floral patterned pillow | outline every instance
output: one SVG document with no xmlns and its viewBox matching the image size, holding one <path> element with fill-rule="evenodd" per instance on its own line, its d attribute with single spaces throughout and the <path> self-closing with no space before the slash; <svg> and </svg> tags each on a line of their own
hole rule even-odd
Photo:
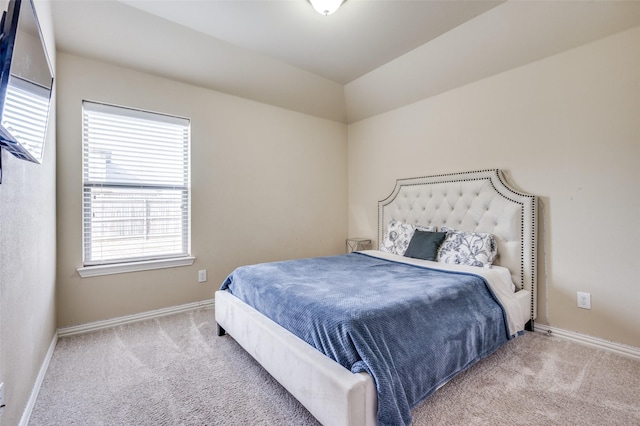
<svg viewBox="0 0 640 426">
<path fill-rule="evenodd" d="M 423 231 L 429 231 L 433 232 L 437 229 L 432 226 L 424 226 L 420 225 L 416 226 L 395 220 L 391 220 L 386 228 L 386 232 L 384 239 L 380 245 L 379 250 L 385 252 L 401 255 L 405 253 L 416 229 Z"/>
<path fill-rule="evenodd" d="M 454 264 L 461 264 L 471 266 L 490 267 L 497 255 L 497 246 L 493 235 L 486 233 L 479 233 L 458 231 L 447 227 L 441 227 L 440 232 L 447 232 L 447 236 L 440 247 L 437 258 L 439 262 Z"/>
</svg>

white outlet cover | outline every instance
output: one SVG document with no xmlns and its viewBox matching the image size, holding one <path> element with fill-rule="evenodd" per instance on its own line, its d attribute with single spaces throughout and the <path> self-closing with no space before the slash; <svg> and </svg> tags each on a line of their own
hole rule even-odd
<svg viewBox="0 0 640 426">
<path fill-rule="evenodd" d="M 591 301 L 590 297 L 591 297 L 590 293 L 581 292 L 577 292 L 577 306 L 580 308 L 587 309 L 591 309 Z"/>
</svg>

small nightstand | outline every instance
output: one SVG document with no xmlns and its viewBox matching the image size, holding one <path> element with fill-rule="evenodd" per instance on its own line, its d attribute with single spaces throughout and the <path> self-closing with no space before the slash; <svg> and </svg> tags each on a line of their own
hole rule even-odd
<svg viewBox="0 0 640 426">
<path fill-rule="evenodd" d="M 359 238 L 346 238 L 346 250 L 348 254 L 354 251 L 369 249 L 371 248 L 371 239 Z"/>
</svg>

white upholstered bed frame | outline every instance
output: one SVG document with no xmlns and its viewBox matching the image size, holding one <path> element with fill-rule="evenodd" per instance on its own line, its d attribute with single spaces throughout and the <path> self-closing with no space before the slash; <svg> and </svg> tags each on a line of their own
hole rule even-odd
<svg viewBox="0 0 640 426">
<path fill-rule="evenodd" d="M 382 241 L 388 223 L 394 219 L 413 224 L 444 226 L 465 231 L 493 233 L 498 246 L 498 258 L 494 263 L 509 268 L 522 306 L 531 330 L 536 314 L 536 225 L 537 197 L 517 190 L 508 185 L 501 170 L 478 171 L 398 180 L 391 195 L 378 203 L 378 241 Z M 353 374 L 288 331 L 264 316 L 226 291 L 217 291 L 215 297 L 215 316 L 221 335 L 227 332 L 324 425 L 376 425 L 377 398 L 373 379 L 365 373 Z"/>
</svg>

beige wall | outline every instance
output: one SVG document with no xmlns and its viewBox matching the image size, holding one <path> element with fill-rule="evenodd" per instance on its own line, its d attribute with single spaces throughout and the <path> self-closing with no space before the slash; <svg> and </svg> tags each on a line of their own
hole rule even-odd
<svg viewBox="0 0 640 426">
<path fill-rule="evenodd" d="M 56 250 L 55 181 L 56 163 L 56 109 L 52 107 L 42 165 L 19 160 L 2 150 L 2 166 L 3 178 L 0 187 L 0 382 L 4 382 L 6 408 L 0 420 L 1 425 L 15 425 L 19 423 L 37 377 L 40 368 L 51 343 L 56 329 L 55 292 Z M 51 61 L 55 68 L 55 47 L 49 2 L 34 2 Z M 1 1 L 0 7 L 6 11 L 6 1 Z M 54 88 L 54 106 L 56 92 Z"/>
<path fill-rule="evenodd" d="M 397 178 L 491 168 L 504 168 L 513 182 L 522 189 L 540 196 L 542 224 L 540 239 L 542 261 L 539 273 L 539 321 L 548 325 L 622 343 L 640 347 L 640 263 L 636 252 L 640 237 L 640 50 L 640 26 L 630 30 L 439 95 L 350 125 L 349 130 L 349 235 L 376 238 L 377 202 L 390 194 Z M 576 291 L 591 292 L 592 310 L 576 308 Z"/>
<path fill-rule="evenodd" d="M 322 119 L 68 54 L 58 52 L 58 299 L 58 325 L 62 327 L 115 317 L 212 298 L 226 276 L 236 267 L 242 264 L 343 252 L 347 226 L 346 128 L 344 124 Z M 104 102 L 183 116 L 191 119 L 192 211 L 192 253 L 197 259 L 193 266 L 82 279 L 75 270 L 82 265 L 81 222 L 81 103 L 83 99 Z M 208 283 L 197 283 L 198 269 L 208 269 Z"/>
</svg>

